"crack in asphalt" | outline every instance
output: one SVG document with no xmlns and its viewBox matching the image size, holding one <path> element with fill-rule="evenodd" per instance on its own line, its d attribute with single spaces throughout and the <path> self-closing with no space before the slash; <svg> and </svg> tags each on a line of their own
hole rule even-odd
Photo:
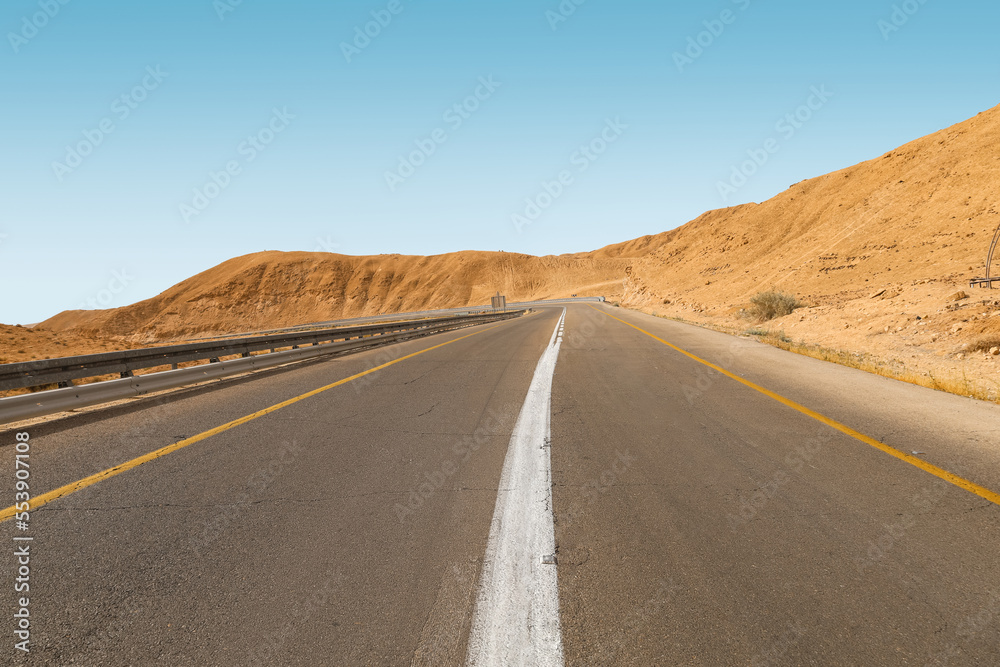
<svg viewBox="0 0 1000 667">
<path fill-rule="evenodd" d="M 433 372 L 436 368 L 431 368 L 426 371 L 415 378 L 409 381 L 403 382 L 401 386 L 406 386 L 413 383 L 418 381 Z"/>
</svg>

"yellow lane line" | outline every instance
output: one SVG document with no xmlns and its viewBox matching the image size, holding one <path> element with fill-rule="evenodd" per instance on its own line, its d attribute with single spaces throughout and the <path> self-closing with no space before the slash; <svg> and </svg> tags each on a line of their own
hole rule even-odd
<svg viewBox="0 0 1000 667">
<path fill-rule="evenodd" d="M 682 349 L 671 343 L 641 328 L 622 319 L 590 306 L 592 308 L 658 341 L 693 360 L 710 368 L 791 408 L 866 444 L 991 502 L 1000 506 L 1000 494 L 992 491 L 916 457 L 900 451 L 774 392 L 741 377 Z"/>
<path fill-rule="evenodd" d="M 497 327 L 493 326 L 482 330 L 418 351 L 287 400 L 254 413 L 237 419 L 204 432 L 177 442 L 98 473 L 32 498 L 30 502 L 30 509 L 34 510 L 55 500 L 174 452 L 279 410 L 306 399 L 406 360 L 482 333 Z M 0 524 L 14 517 L 17 512 L 14 505 L 0 511 Z"/>
</svg>

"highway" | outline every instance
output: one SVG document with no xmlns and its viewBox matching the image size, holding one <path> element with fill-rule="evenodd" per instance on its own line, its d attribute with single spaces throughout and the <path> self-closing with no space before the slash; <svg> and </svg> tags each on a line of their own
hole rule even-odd
<svg viewBox="0 0 1000 667">
<path fill-rule="evenodd" d="M 11 620 L 0 664 L 111 665 L 995 665 L 1000 649 L 1000 407 L 914 386 L 792 354 L 759 343 L 603 304 L 571 303 L 512 320 L 423 338 L 336 359 L 317 360 L 31 426 L 31 493 L 44 502 L 33 509 L 27 534 L 4 512 L 4 539 L 31 534 L 31 655 L 16 655 Z M 0 434 L 2 508 L 14 504 L 15 430 Z M 10 619 L 18 600 L 6 577 L 3 618 Z M 8 547 L 2 568 L 15 573 L 16 558 Z"/>
</svg>

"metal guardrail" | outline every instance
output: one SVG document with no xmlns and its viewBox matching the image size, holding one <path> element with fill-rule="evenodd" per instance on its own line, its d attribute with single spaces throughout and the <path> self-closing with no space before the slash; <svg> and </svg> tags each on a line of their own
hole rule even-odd
<svg viewBox="0 0 1000 667">
<path fill-rule="evenodd" d="M 0 365 L 0 388 L 23 388 L 118 372 L 123 375 L 121 379 L 50 390 L 0 399 L 0 424 L 102 403 L 307 359 L 522 316 L 523 310 L 502 313 L 319 331 L 273 336 L 259 336 L 206 343 L 142 349 Z M 188 361 L 210 359 L 216 363 L 134 376 L 131 371 Z M 290 346 L 294 349 L 253 356 L 249 352 Z M 218 361 L 218 357 L 240 354 L 240 359 Z"/>
<path fill-rule="evenodd" d="M 487 315 L 400 322 L 386 324 L 237 338 L 159 347 L 138 349 L 0 365 L 0 390 L 33 387 L 116 373 L 128 375 L 138 370 L 192 361 L 216 359 L 237 354 L 248 358 L 252 352 L 295 346 L 316 345 L 325 342 L 375 336 L 402 331 L 413 331 L 443 324 L 450 325 L 490 321 L 495 315 Z"/>
<path fill-rule="evenodd" d="M 288 327 L 232 334 L 227 336 L 213 335 L 187 339 L 186 342 L 197 342 L 219 340 L 226 338 L 255 335 L 268 335 L 280 333 L 291 333 L 336 327 L 371 325 L 378 324 L 397 323 L 406 321 L 440 319 L 445 317 L 468 316 L 493 313 L 489 307 L 475 307 L 458 309 L 442 309 L 434 311 L 419 311 L 403 313 L 386 314 L 302 324 Z"/>
</svg>

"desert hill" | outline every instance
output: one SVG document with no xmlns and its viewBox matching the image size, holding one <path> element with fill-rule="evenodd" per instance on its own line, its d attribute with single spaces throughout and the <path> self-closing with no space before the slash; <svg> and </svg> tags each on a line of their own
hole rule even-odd
<svg viewBox="0 0 1000 667">
<path fill-rule="evenodd" d="M 327 253 L 261 253 L 235 258 L 172 287 L 153 299 L 110 311 L 67 311 L 41 324 L 43 328 L 125 337 L 168 338 L 210 331 L 244 330 L 344 317 L 485 303 L 497 289 L 513 300 L 600 293 L 630 305 L 656 305 L 666 300 L 719 313 L 741 305 L 760 288 L 776 286 L 820 304 L 915 280 L 960 280 L 982 273 L 986 249 L 1000 218 L 1000 106 L 964 122 L 913 142 L 876 159 L 795 185 L 767 202 L 714 210 L 675 230 L 614 245 L 589 253 L 541 257 L 509 253 L 465 252 L 427 257 L 392 255 L 352 257 Z"/>
<path fill-rule="evenodd" d="M 799 183 L 766 202 L 710 211 L 677 229 L 578 254 L 540 257 L 511 253 L 463 252 L 427 257 L 392 255 L 353 257 L 328 253 L 264 252 L 235 258 L 189 279 L 148 300 L 109 311 L 66 311 L 42 323 L 39 328 L 137 344 L 210 332 L 236 332 L 354 316 L 484 304 L 497 289 L 514 301 L 578 295 L 599 295 L 644 310 L 735 329 L 748 327 L 738 316 L 753 294 L 772 287 L 799 295 L 809 307 L 770 324 L 808 343 L 899 358 L 916 359 L 912 364 L 938 363 L 923 357 L 957 356 L 973 337 L 1000 332 L 999 292 L 968 289 L 966 279 L 983 275 L 986 250 L 1000 219 L 1000 106 L 964 122 L 922 138 L 867 162 Z M 960 289 L 969 290 L 971 298 L 955 294 Z"/>
<path fill-rule="evenodd" d="M 153 298 L 133 305 L 106 311 L 66 311 L 38 325 L 44 329 L 75 330 L 85 334 L 149 340 L 180 337 L 199 333 L 243 331 L 343 318 L 439 308 L 486 304 L 497 290 L 516 300 L 561 296 L 580 291 L 598 295 L 619 289 L 622 262 L 576 257 L 537 257 L 510 253 L 464 252 L 427 257 L 395 255 L 355 257 L 326 253 L 268 251 L 235 258 L 184 281 Z"/>
<path fill-rule="evenodd" d="M 817 304 L 913 280 L 962 280 L 982 274 L 987 247 L 1000 221 L 1000 110 L 999 106 L 968 121 L 913 142 L 873 160 L 801 183 L 768 201 L 709 212 L 677 230 L 608 247 L 593 253 L 594 257 L 634 259 L 635 270 L 628 301 L 639 302 L 675 297 L 720 308 L 737 305 L 764 286 L 773 286 L 803 295 Z"/>
</svg>

